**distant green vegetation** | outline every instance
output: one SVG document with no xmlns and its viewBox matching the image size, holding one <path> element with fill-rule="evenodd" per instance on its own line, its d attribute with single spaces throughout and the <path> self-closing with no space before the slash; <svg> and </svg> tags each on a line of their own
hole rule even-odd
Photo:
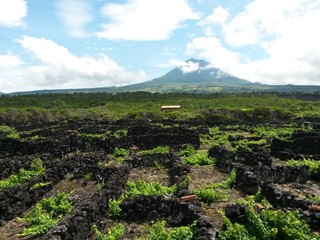
<svg viewBox="0 0 320 240">
<path fill-rule="evenodd" d="M 112 136 L 118 139 L 121 137 L 126 136 L 127 134 L 127 130 L 119 130 L 114 132 L 108 131 L 104 133 L 98 133 L 100 134 L 92 133 L 79 133 L 77 132 L 78 135 L 81 136 L 89 138 L 97 138 L 104 139 L 109 136 Z"/>
<path fill-rule="evenodd" d="M 290 138 L 294 132 L 298 130 L 307 131 L 311 131 L 313 127 L 302 125 L 303 126 L 298 126 L 295 124 L 289 124 L 279 127 L 265 125 L 263 126 L 258 126 L 253 128 L 253 136 L 269 139 L 275 138 L 286 139 Z"/>
<path fill-rule="evenodd" d="M 212 122 L 234 123 L 239 122 L 252 122 L 261 123 L 270 121 L 289 120 L 296 117 L 313 116 L 318 116 L 320 113 L 320 102 L 304 100 L 309 97 L 299 94 L 261 93 L 233 93 L 196 94 L 176 93 L 166 94 L 142 92 L 126 92 L 117 94 L 97 93 L 52 94 L 38 95 L 10 96 L 0 96 L 0 123 L 20 125 L 29 122 L 46 122 L 59 120 L 80 119 L 98 119 L 112 121 L 123 118 L 132 118 L 139 119 L 143 118 L 154 119 L 172 119 L 183 120 L 192 118 Z M 161 105 L 171 105 L 178 104 L 182 106 L 181 110 L 172 112 L 160 110 Z M 314 97 L 313 100 L 318 98 Z"/>
<path fill-rule="evenodd" d="M 269 147 L 272 139 L 276 138 L 283 139 L 290 139 L 293 133 L 297 131 L 303 131 L 308 132 L 312 130 L 312 127 L 307 125 L 298 125 L 294 123 L 287 123 L 280 125 L 271 124 L 265 123 L 267 124 L 259 124 L 255 126 L 241 125 L 228 125 L 211 127 L 209 130 L 209 134 L 201 134 L 200 137 L 202 149 L 203 148 L 207 149 L 214 146 L 222 146 L 226 147 L 230 150 L 235 151 L 240 147 L 250 150 L 252 147 L 257 145 L 265 147 Z"/>
</svg>

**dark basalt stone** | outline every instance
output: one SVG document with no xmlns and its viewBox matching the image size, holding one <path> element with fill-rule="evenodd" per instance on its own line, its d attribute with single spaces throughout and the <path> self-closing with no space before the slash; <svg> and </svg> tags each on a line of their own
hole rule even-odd
<svg viewBox="0 0 320 240">
<path fill-rule="evenodd" d="M 111 199 L 117 199 L 123 192 L 131 169 L 135 168 L 155 166 L 155 161 L 167 170 L 170 185 L 177 184 L 178 190 L 175 196 L 141 196 L 131 199 L 125 199 L 121 205 L 122 211 L 121 219 L 130 222 L 142 222 L 148 220 L 166 219 L 171 226 L 178 226 L 190 224 L 197 219 L 196 228 L 197 239 L 215 239 L 217 234 L 213 227 L 213 222 L 203 211 L 197 200 L 183 202 L 179 198 L 191 194 L 187 184 L 182 184 L 190 171 L 190 167 L 183 165 L 176 152 L 191 144 L 197 149 L 200 145 L 200 139 L 199 134 L 208 134 L 208 128 L 198 119 L 187 121 L 161 120 L 155 119 L 147 120 L 125 119 L 113 123 L 106 121 L 69 121 L 65 123 L 54 123 L 47 126 L 38 125 L 43 128 L 24 134 L 22 139 L 8 139 L 5 134 L 0 134 L 0 175 L 3 179 L 16 172 L 21 168 L 28 168 L 33 158 L 40 157 L 46 169 L 46 173 L 25 183 L 0 191 L 0 226 L 29 209 L 52 189 L 52 185 L 30 190 L 35 183 L 51 181 L 54 185 L 61 181 L 68 173 L 72 174 L 74 179 L 82 179 L 87 173 L 92 173 L 92 179 L 105 184 L 103 188 L 88 200 L 72 199 L 76 204 L 74 211 L 63 219 L 47 233 L 38 239 L 88 239 L 92 234 L 91 225 L 96 224 L 101 227 L 101 222 L 108 214 L 107 202 Z M 246 148 L 239 148 L 234 153 L 223 147 L 214 147 L 209 150 L 208 156 L 216 158 L 218 167 L 221 171 L 228 172 L 235 168 L 237 175 L 235 187 L 245 193 L 250 194 L 255 194 L 260 186 L 263 196 L 276 208 L 292 210 L 298 209 L 301 215 L 314 230 L 320 231 L 320 214 L 311 208 L 312 202 L 297 197 L 290 193 L 281 191 L 273 187 L 272 183 L 303 182 L 311 178 L 307 168 L 272 166 L 271 156 L 277 156 L 282 159 L 294 158 L 301 159 L 305 157 L 320 157 L 320 135 L 318 129 L 311 132 L 297 132 L 288 140 L 274 139 L 271 145 L 271 153 L 258 145 L 252 145 L 250 151 Z M 131 152 L 122 166 L 111 166 L 103 168 L 98 168 L 98 162 L 106 163 L 111 159 L 106 155 L 113 153 L 116 147 L 131 148 Z M 232 222 L 246 223 L 245 205 L 233 204 L 226 207 L 225 212 Z M 159 154 L 141 155 L 130 147 L 134 146 L 140 149 L 151 149 L 158 146 L 170 145 L 170 154 Z M 128 129 L 127 135 L 123 134 L 116 137 L 106 132 L 115 132 L 121 129 Z M 89 137 L 80 133 L 89 133 L 106 134 L 100 138 Z M 35 126 L 26 126 L 18 129 L 32 130 Z M 239 140 L 242 136 L 228 139 Z M 154 123 L 160 123 L 167 126 L 154 125 Z M 35 136 L 40 136 L 39 140 L 31 138 Z M 191 130 L 189 126 L 198 126 Z"/>
<path fill-rule="evenodd" d="M 320 141 L 320 131 L 316 130 L 312 132 L 302 132 L 302 131 L 294 133 L 290 139 L 286 140 L 278 139 L 276 138 L 272 140 L 270 148 L 272 155 L 284 160 L 289 159 L 300 159 L 304 157 L 316 157 L 316 158 L 320 156 L 320 147 L 319 149 Z"/>
</svg>

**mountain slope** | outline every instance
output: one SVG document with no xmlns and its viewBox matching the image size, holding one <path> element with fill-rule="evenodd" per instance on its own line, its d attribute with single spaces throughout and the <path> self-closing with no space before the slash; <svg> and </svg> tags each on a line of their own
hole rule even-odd
<svg viewBox="0 0 320 240">
<path fill-rule="evenodd" d="M 42 94 L 55 93 L 95 93 L 99 92 L 112 93 L 122 92 L 141 91 L 168 93 L 176 92 L 195 93 L 220 93 L 227 92 L 231 93 L 250 92 L 294 92 L 309 93 L 320 92 L 320 86 L 281 85 L 271 85 L 256 83 L 241 79 L 226 73 L 217 68 L 214 67 L 209 63 L 203 60 L 189 59 L 161 77 L 144 82 L 120 87 L 109 87 L 80 89 L 42 90 L 36 91 L 11 93 L 10 95 Z"/>
<path fill-rule="evenodd" d="M 233 76 L 224 72 L 217 68 L 213 67 L 207 62 L 203 60 L 190 59 L 185 62 L 184 65 L 179 66 L 168 72 L 168 73 L 161 77 L 153 79 L 150 83 L 154 85 L 157 85 L 171 83 L 187 83 L 213 85 L 211 84 L 220 85 L 237 84 L 241 85 L 246 84 L 252 84 L 251 82 Z"/>
</svg>

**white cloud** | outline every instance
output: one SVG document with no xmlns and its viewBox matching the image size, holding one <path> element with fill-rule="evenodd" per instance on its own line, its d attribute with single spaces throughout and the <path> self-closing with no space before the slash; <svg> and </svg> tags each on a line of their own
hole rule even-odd
<svg viewBox="0 0 320 240">
<path fill-rule="evenodd" d="M 210 37 L 201 37 L 193 39 L 193 41 L 187 45 L 187 54 L 192 55 L 196 54 L 202 58 L 209 59 L 211 64 L 216 67 L 223 69 L 221 70 L 229 71 L 231 70 L 229 66 L 233 66 L 239 64 L 241 56 L 237 52 L 233 52 L 222 46 L 222 45 L 218 38 L 212 36 Z"/>
<path fill-rule="evenodd" d="M 144 72 L 128 72 L 107 56 L 103 54 L 98 59 L 87 56 L 78 57 L 71 54 L 67 48 L 63 47 L 48 39 L 25 36 L 18 41 L 25 49 L 30 51 L 38 64 L 31 66 L 20 66 L 9 68 L 0 72 L 0 91 L 7 92 L 20 90 L 47 89 L 78 88 L 97 87 L 118 86 L 127 84 L 140 82 L 147 79 Z"/>
<path fill-rule="evenodd" d="M 121 4 L 114 4 L 110 3 L 105 5 L 102 10 L 102 14 L 107 18 L 110 19 L 110 23 L 104 24 L 102 32 L 97 33 L 97 37 L 115 40 L 159 40 L 168 39 L 173 31 L 182 27 L 182 23 L 187 20 L 198 19 L 198 14 L 194 12 L 188 4 L 187 0 L 129 0 L 125 3 Z"/>
<path fill-rule="evenodd" d="M 14 55 L 10 52 L 5 55 L 0 55 L 0 69 L 2 68 L 15 67 L 20 66 L 23 62 L 20 58 L 19 56 Z"/>
<path fill-rule="evenodd" d="M 283 26 L 288 24 L 286 23 L 294 18 L 302 18 L 311 11 L 315 9 L 319 9 L 320 2 L 313 0 L 283 0 L 279 1 L 275 0 L 271 0 L 267 1 L 263 0 L 256 0 L 248 4 L 243 12 L 232 18 L 232 20 L 223 26 L 223 31 L 224 31 L 227 43 L 233 46 L 242 46 L 254 44 L 258 44 L 267 37 L 277 37 L 283 34 Z M 310 26 L 314 25 L 315 23 Z"/>
<path fill-rule="evenodd" d="M 1 1 L 0 2 L 0 26 L 11 27 L 22 26 L 24 25 L 23 20 L 23 19 L 27 14 L 27 4 L 25 0 L 3 0 Z"/>
<path fill-rule="evenodd" d="M 207 34 L 209 25 L 203 25 L 205 37 L 199 37 L 194 39 L 187 47 L 189 53 L 194 53 L 211 61 L 215 66 L 239 77 L 254 81 L 275 84 L 320 84 L 320 33 L 317 26 L 320 21 L 320 2 L 313 0 L 284 0 L 280 1 L 272 0 L 268 1 L 260 0 L 256 0 L 248 4 L 243 12 L 235 16 L 229 18 L 229 20 L 220 25 L 224 34 L 222 40 Z M 260 58 L 250 59 L 250 56 L 245 54 L 248 48 L 258 48 L 265 52 L 265 56 Z"/>
<path fill-rule="evenodd" d="M 213 10 L 212 14 L 208 16 L 204 19 L 199 22 L 198 24 L 201 26 L 203 26 L 215 24 L 224 24 L 227 20 L 228 19 L 230 14 L 229 13 L 228 9 L 222 8 L 224 7 L 219 6 Z"/>
<path fill-rule="evenodd" d="M 85 26 L 93 20 L 93 15 L 90 10 L 90 8 L 88 4 L 88 1 L 84 0 L 59 0 L 57 4 L 58 11 L 57 13 L 67 28 L 70 35 L 74 37 L 85 37 L 88 35 L 86 31 Z"/>
<path fill-rule="evenodd" d="M 185 74 L 197 71 L 200 69 L 199 65 L 200 64 L 195 62 L 189 61 L 181 61 L 174 59 L 173 58 L 170 62 L 170 63 L 178 68 Z"/>
</svg>

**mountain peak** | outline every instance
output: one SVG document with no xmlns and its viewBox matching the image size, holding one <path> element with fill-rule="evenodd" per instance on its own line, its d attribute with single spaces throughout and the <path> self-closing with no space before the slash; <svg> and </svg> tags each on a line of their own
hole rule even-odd
<svg viewBox="0 0 320 240">
<path fill-rule="evenodd" d="M 204 60 L 191 58 L 185 61 L 187 63 L 189 62 L 196 63 L 200 66 L 198 67 L 208 67 L 206 66 L 210 65 L 210 63 Z"/>
<path fill-rule="evenodd" d="M 204 60 L 195 59 L 191 58 L 180 64 L 176 67 L 163 76 L 152 80 L 151 82 L 154 84 L 182 84 L 182 83 L 212 86 L 219 86 L 231 84 L 239 84 L 237 85 L 249 84 L 250 82 L 243 79 L 238 78 L 227 73 L 219 69 L 214 67 L 208 62 Z"/>
</svg>

